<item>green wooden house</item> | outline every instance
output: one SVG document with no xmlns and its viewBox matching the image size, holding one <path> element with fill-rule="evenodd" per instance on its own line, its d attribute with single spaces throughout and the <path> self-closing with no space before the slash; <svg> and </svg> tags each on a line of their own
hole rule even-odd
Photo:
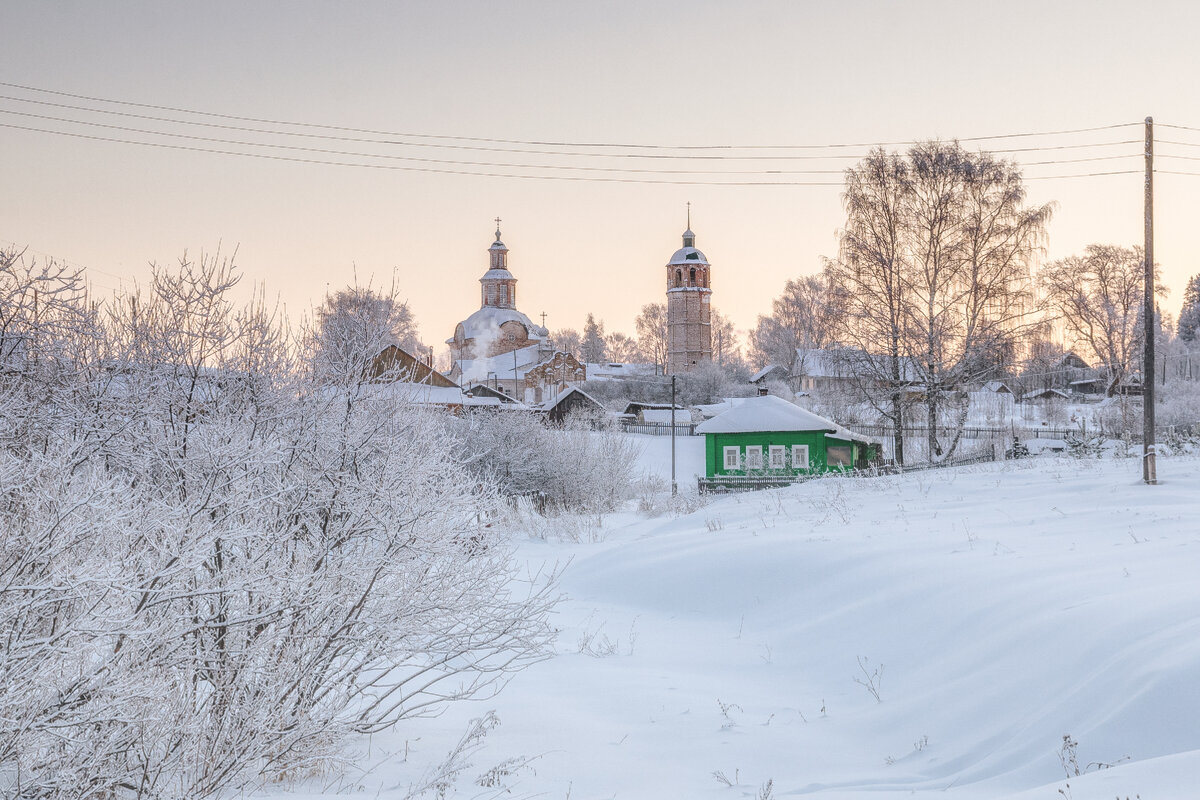
<svg viewBox="0 0 1200 800">
<path fill-rule="evenodd" d="M 768 395 L 737 400 L 730 409 L 697 426 L 696 432 L 706 437 L 706 475 L 709 480 L 753 477 L 791 479 L 811 474 L 849 470 L 865 467 L 879 455 L 878 440 L 854 434 L 833 422 L 778 397 Z"/>
</svg>

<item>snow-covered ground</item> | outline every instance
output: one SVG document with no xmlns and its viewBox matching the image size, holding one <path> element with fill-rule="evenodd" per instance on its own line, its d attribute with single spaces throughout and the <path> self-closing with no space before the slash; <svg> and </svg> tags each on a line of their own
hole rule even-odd
<svg viewBox="0 0 1200 800">
<path fill-rule="evenodd" d="M 965 798 L 1157 798 L 1190 796 L 1200 780 L 1200 459 L 1181 457 L 1159 460 L 1160 486 L 1141 486 L 1138 460 L 1042 458 L 880 478 L 827 478 L 784 489 L 698 500 L 654 517 L 632 512 L 606 517 L 592 542 L 523 540 L 518 554 L 533 566 L 562 563 L 558 655 L 519 674 L 497 698 L 461 705 L 436 720 L 416 722 L 365 744 L 360 763 L 372 770 L 347 784 L 312 782 L 278 790 L 296 798 L 349 787 L 351 796 L 396 798 L 455 743 L 468 720 L 494 708 L 501 723 L 485 739 L 449 796 L 537 798 L 736 798 L 751 797 L 888 798 L 926 795 Z M 679 439 L 680 488 L 692 493 L 704 458 L 700 438 Z M 669 475 L 669 438 L 638 437 L 644 470 Z M 495 764 L 521 757 L 533 760 L 489 788 L 473 782 Z M 1073 741 L 1081 775 L 1068 777 L 1060 760 L 1065 734 Z"/>
</svg>

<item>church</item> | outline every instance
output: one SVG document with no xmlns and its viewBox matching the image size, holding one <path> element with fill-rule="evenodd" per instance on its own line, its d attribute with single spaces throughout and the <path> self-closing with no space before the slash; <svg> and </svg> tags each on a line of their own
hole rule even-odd
<svg viewBox="0 0 1200 800">
<path fill-rule="evenodd" d="M 539 404 L 552 401 L 569 387 L 586 379 L 586 369 L 573 355 L 556 351 L 550 344 L 548 330 L 517 309 L 517 280 L 508 267 L 508 249 L 502 240 L 498 217 L 495 240 L 488 249 L 488 268 L 480 279 L 480 308 L 456 326 L 453 337 L 445 341 L 451 348 L 452 368 L 448 376 L 463 386 L 486 385 L 526 404 Z"/>
<path fill-rule="evenodd" d="M 588 370 L 595 366 L 599 371 L 595 378 L 604 379 L 604 365 L 584 365 L 572 354 L 554 350 L 546 327 L 537 324 L 517 308 L 517 279 L 508 267 L 509 250 L 502 240 L 498 217 L 494 240 L 488 249 L 487 268 L 480 280 L 480 308 L 458 324 L 448 344 L 453 364 L 448 376 L 465 388 L 483 385 L 530 405 L 552 402 L 571 387 L 588 379 Z M 713 360 L 711 321 L 711 265 L 704 253 L 695 247 L 696 237 L 690 227 L 690 208 L 687 228 L 683 234 L 682 247 L 675 251 L 666 265 L 667 327 L 667 375 L 687 373 Z"/>
</svg>

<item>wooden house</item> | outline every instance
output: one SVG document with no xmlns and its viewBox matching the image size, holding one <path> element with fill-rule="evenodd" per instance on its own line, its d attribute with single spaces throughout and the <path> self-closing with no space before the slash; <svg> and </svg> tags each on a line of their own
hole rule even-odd
<svg viewBox="0 0 1200 800">
<path fill-rule="evenodd" d="M 369 377 L 372 381 L 399 382 L 419 384 L 448 388 L 457 388 L 458 384 L 397 345 L 390 345 L 375 356 L 369 370 Z"/>
<path fill-rule="evenodd" d="M 603 404 L 593 397 L 577 387 L 570 387 L 557 396 L 555 400 L 543 404 L 542 410 L 548 422 L 557 425 L 563 425 L 567 420 L 568 416 L 577 415 L 591 418 L 597 421 L 602 420 L 608 413 Z"/>
<path fill-rule="evenodd" d="M 852 433 L 833 422 L 803 409 L 778 397 L 767 395 L 742 399 L 734 404 L 731 409 L 699 425 L 696 432 L 705 435 L 706 473 L 708 479 L 727 477 L 785 477 L 834 471 L 844 471 L 867 466 L 879 453 L 878 441 Z"/>
</svg>

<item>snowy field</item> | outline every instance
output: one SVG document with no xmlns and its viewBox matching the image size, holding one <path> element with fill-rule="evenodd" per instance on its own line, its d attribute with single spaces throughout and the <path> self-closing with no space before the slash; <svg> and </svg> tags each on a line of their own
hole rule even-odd
<svg viewBox="0 0 1200 800">
<path fill-rule="evenodd" d="M 1044 458 L 882 478 L 828 478 L 785 489 L 699 500 L 656 516 L 636 512 L 562 523 L 578 541 L 522 539 L 518 555 L 533 568 L 562 565 L 558 655 L 521 673 L 494 699 L 458 705 L 436 720 L 415 722 L 365 744 L 358 760 L 368 773 L 280 788 L 276 795 L 398 798 L 455 744 L 469 720 L 494 709 L 500 722 L 482 741 L 447 796 L 470 798 L 871 798 L 877 800 L 924 795 L 957 798 L 1179 798 L 1200 789 L 1200 459 L 1160 459 L 1158 488 L 1140 485 L 1137 459 L 1093 461 Z M 702 464 L 702 440 L 680 439 L 681 490 L 692 493 Z M 669 439 L 638 436 L 644 470 L 669 475 Z M 476 780 L 510 758 L 519 762 Z"/>
</svg>

